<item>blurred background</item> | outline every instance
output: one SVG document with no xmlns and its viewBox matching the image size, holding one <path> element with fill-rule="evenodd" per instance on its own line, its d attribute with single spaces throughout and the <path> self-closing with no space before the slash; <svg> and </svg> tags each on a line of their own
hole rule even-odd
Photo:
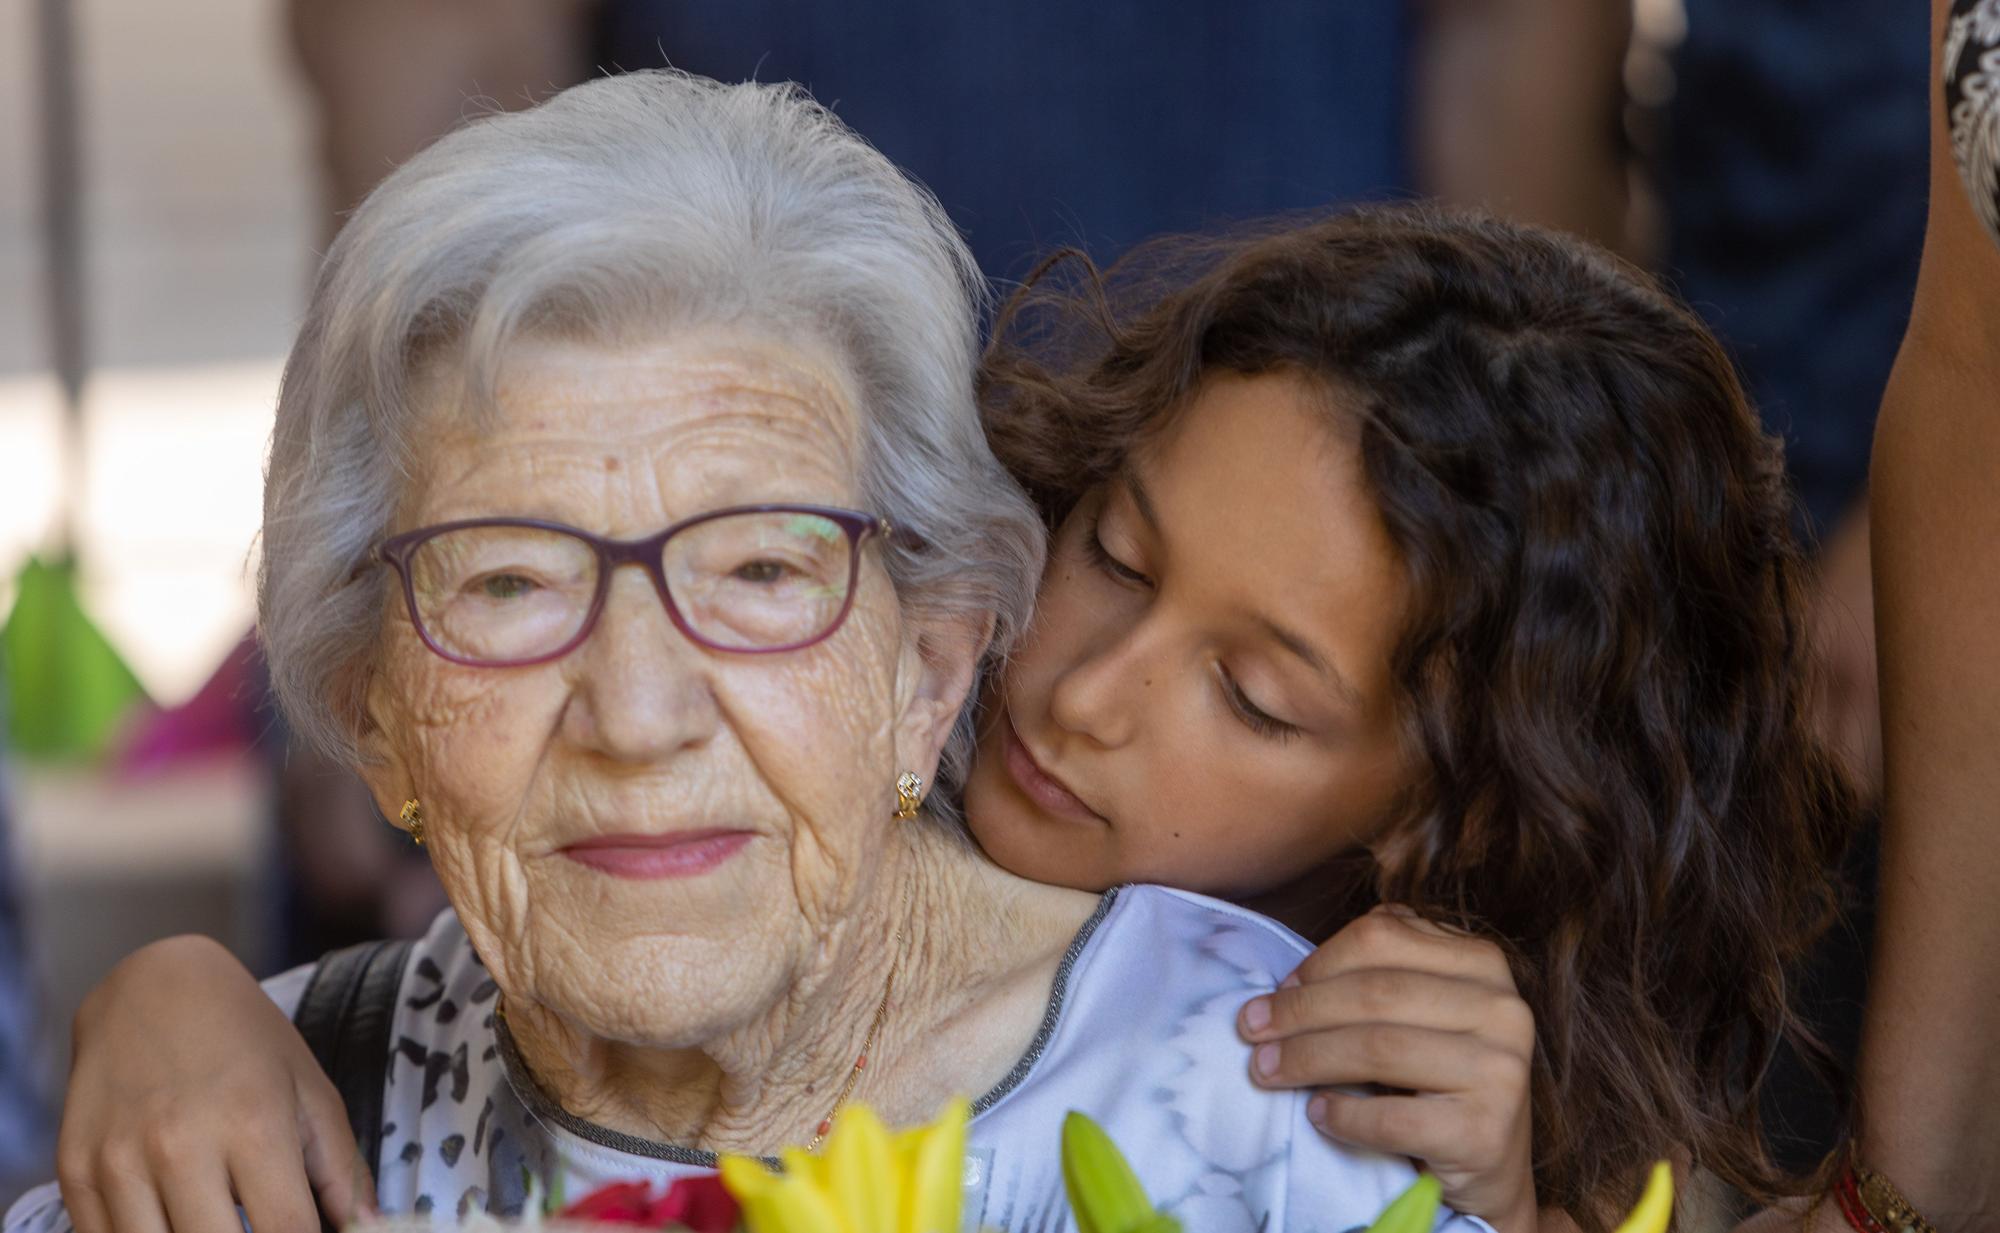
<svg viewBox="0 0 2000 1233">
<path fill-rule="evenodd" d="M 1823 560 L 1815 620 L 1830 661 L 1825 720 L 1871 781 L 1878 764 L 1864 482 L 1872 418 L 1905 320 L 1923 228 L 1927 28 L 1921 7 L 1861 0 L 1030 0 L 995 7 L 892 0 L 842 7 L 778 0 L 21 0 L 0 7 L 0 729 L 0 1175 L 0 1200 L 49 1173 L 57 1084 L 74 1006 L 116 959 L 152 938 L 195 930 L 220 938 L 262 975 L 359 938 L 417 931 L 442 902 L 425 862 L 382 822 L 357 784 L 291 744 L 268 704 L 251 630 L 261 462 L 281 367 L 318 252 L 374 181 L 437 135 L 491 110 L 522 106 L 594 73 L 670 64 L 724 79 L 798 80 L 938 193 L 1001 288 L 1060 243 L 1108 260 L 1143 236 L 1281 210 L 1428 195 L 1578 232 L 1658 271 L 1708 318 L 1736 354 L 1771 429 L 1786 436 L 1805 529 Z M 1853 869 L 1852 912 L 1808 980 L 1815 1013 L 1835 1048 L 1851 1052 L 1872 887 L 1871 856 Z M 1775 1115 L 1802 1163 L 1833 1141 L 1835 1112 L 1825 1093 L 1787 1069 Z"/>
</svg>

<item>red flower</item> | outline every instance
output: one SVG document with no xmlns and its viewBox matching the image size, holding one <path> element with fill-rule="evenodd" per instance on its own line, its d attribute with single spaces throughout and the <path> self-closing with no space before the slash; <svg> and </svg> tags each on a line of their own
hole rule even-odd
<svg viewBox="0 0 2000 1233">
<path fill-rule="evenodd" d="M 738 1204 L 722 1183 L 718 1174 L 705 1174 L 676 1180 L 654 1208 L 654 1216 L 661 1221 L 677 1223 L 697 1233 L 727 1233 L 737 1227 L 740 1217 Z"/>
<path fill-rule="evenodd" d="M 560 1219 L 622 1224 L 645 1225 L 652 1205 L 650 1182 L 625 1182 L 606 1185 L 567 1206 L 559 1214 Z"/>
<path fill-rule="evenodd" d="M 730 1233 L 739 1223 L 739 1207 L 714 1173 L 675 1180 L 662 1195 L 655 1197 L 649 1182 L 626 1182 L 606 1185 L 562 1209 L 557 1219 L 637 1226 L 654 1230 L 679 1225 L 698 1233 Z"/>
</svg>

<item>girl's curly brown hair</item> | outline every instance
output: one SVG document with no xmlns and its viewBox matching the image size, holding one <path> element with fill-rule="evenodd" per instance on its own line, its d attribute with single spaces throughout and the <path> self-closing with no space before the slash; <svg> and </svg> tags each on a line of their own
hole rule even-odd
<svg viewBox="0 0 2000 1233">
<path fill-rule="evenodd" d="M 1363 876 L 1324 888 L 1327 932 L 1375 901 L 1398 902 L 1500 942 L 1539 1027 L 1532 1091 L 1538 1198 L 1594 1230 L 1633 1199 L 1648 1161 L 1682 1153 L 1754 1197 L 1793 1189 L 1764 1150 L 1757 1097 L 1762 1074 L 1780 1041 L 1824 1057 L 1788 1002 L 1787 976 L 1835 909 L 1831 874 L 1858 810 L 1840 767 L 1813 734 L 1801 556 L 1778 442 L 1763 433 L 1725 354 L 1694 316 L 1636 271 L 1572 239 L 1495 220 L 1386 207 L 1219 240 L 1162 240 L 1101 276 L 1073 254 L 1005 305 L 981 380 L 990 441 L 1053 524 L 1188 403 L 1207 373 L 1289 371 L 1324 385 L 1359 422 L 1362 465 L 1409 580 L 1410 612 L 1393 663 L 1416 773 Z"/>
</svg>

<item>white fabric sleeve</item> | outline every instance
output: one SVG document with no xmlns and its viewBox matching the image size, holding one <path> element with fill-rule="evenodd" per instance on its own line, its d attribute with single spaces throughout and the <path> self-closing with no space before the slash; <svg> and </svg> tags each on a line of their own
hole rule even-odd
<svg viewBox="0 0 2000 1233">
<path fill-rule="evenodd" d="M 4 1233 L 71 1233 L 72 1227 L 56 1183 L 51 1182 L 34 1188 L 22 1195 L 8 1211 L 4 1219 Z"/>
<path fill-rule="evenodd" d="M 317 963 L 309 963 L 292 969 L 261 982 L 263 990 L 288 1019 L 295 1018 L 298 1007 L 317 968 Z"/>
</svg>

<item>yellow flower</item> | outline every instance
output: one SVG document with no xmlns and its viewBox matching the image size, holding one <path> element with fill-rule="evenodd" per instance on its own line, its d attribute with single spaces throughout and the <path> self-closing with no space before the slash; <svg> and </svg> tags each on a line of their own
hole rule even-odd
<svg viewBox="0 0 2000 1233">
<path fill-rule="evenodd" d="M 782 1153 L 782 1172 L 773 1172 L 755 1158 L 726 1156 L 719 1165 L 724 1184 L 739 1202 L 748 1233 L 959 1233 L 968 1103 L 960 1099 L 953 1101 L 934 1123 L 890 1135 L 873 1111 L 858 1103 L 841 1112 L 818 1157 L 794 1148 Z"/>
<path fill-rule="evenodd" d="M 1653 1166 L 1646 1186 L 1638 1202 L 1622 1224 L 1613 1233 L 1665 1233 L 1673 1206 L 1673 1180 L 1671 1167 L 1667 1161 L 1660 1161 Z"/>
</svg>

